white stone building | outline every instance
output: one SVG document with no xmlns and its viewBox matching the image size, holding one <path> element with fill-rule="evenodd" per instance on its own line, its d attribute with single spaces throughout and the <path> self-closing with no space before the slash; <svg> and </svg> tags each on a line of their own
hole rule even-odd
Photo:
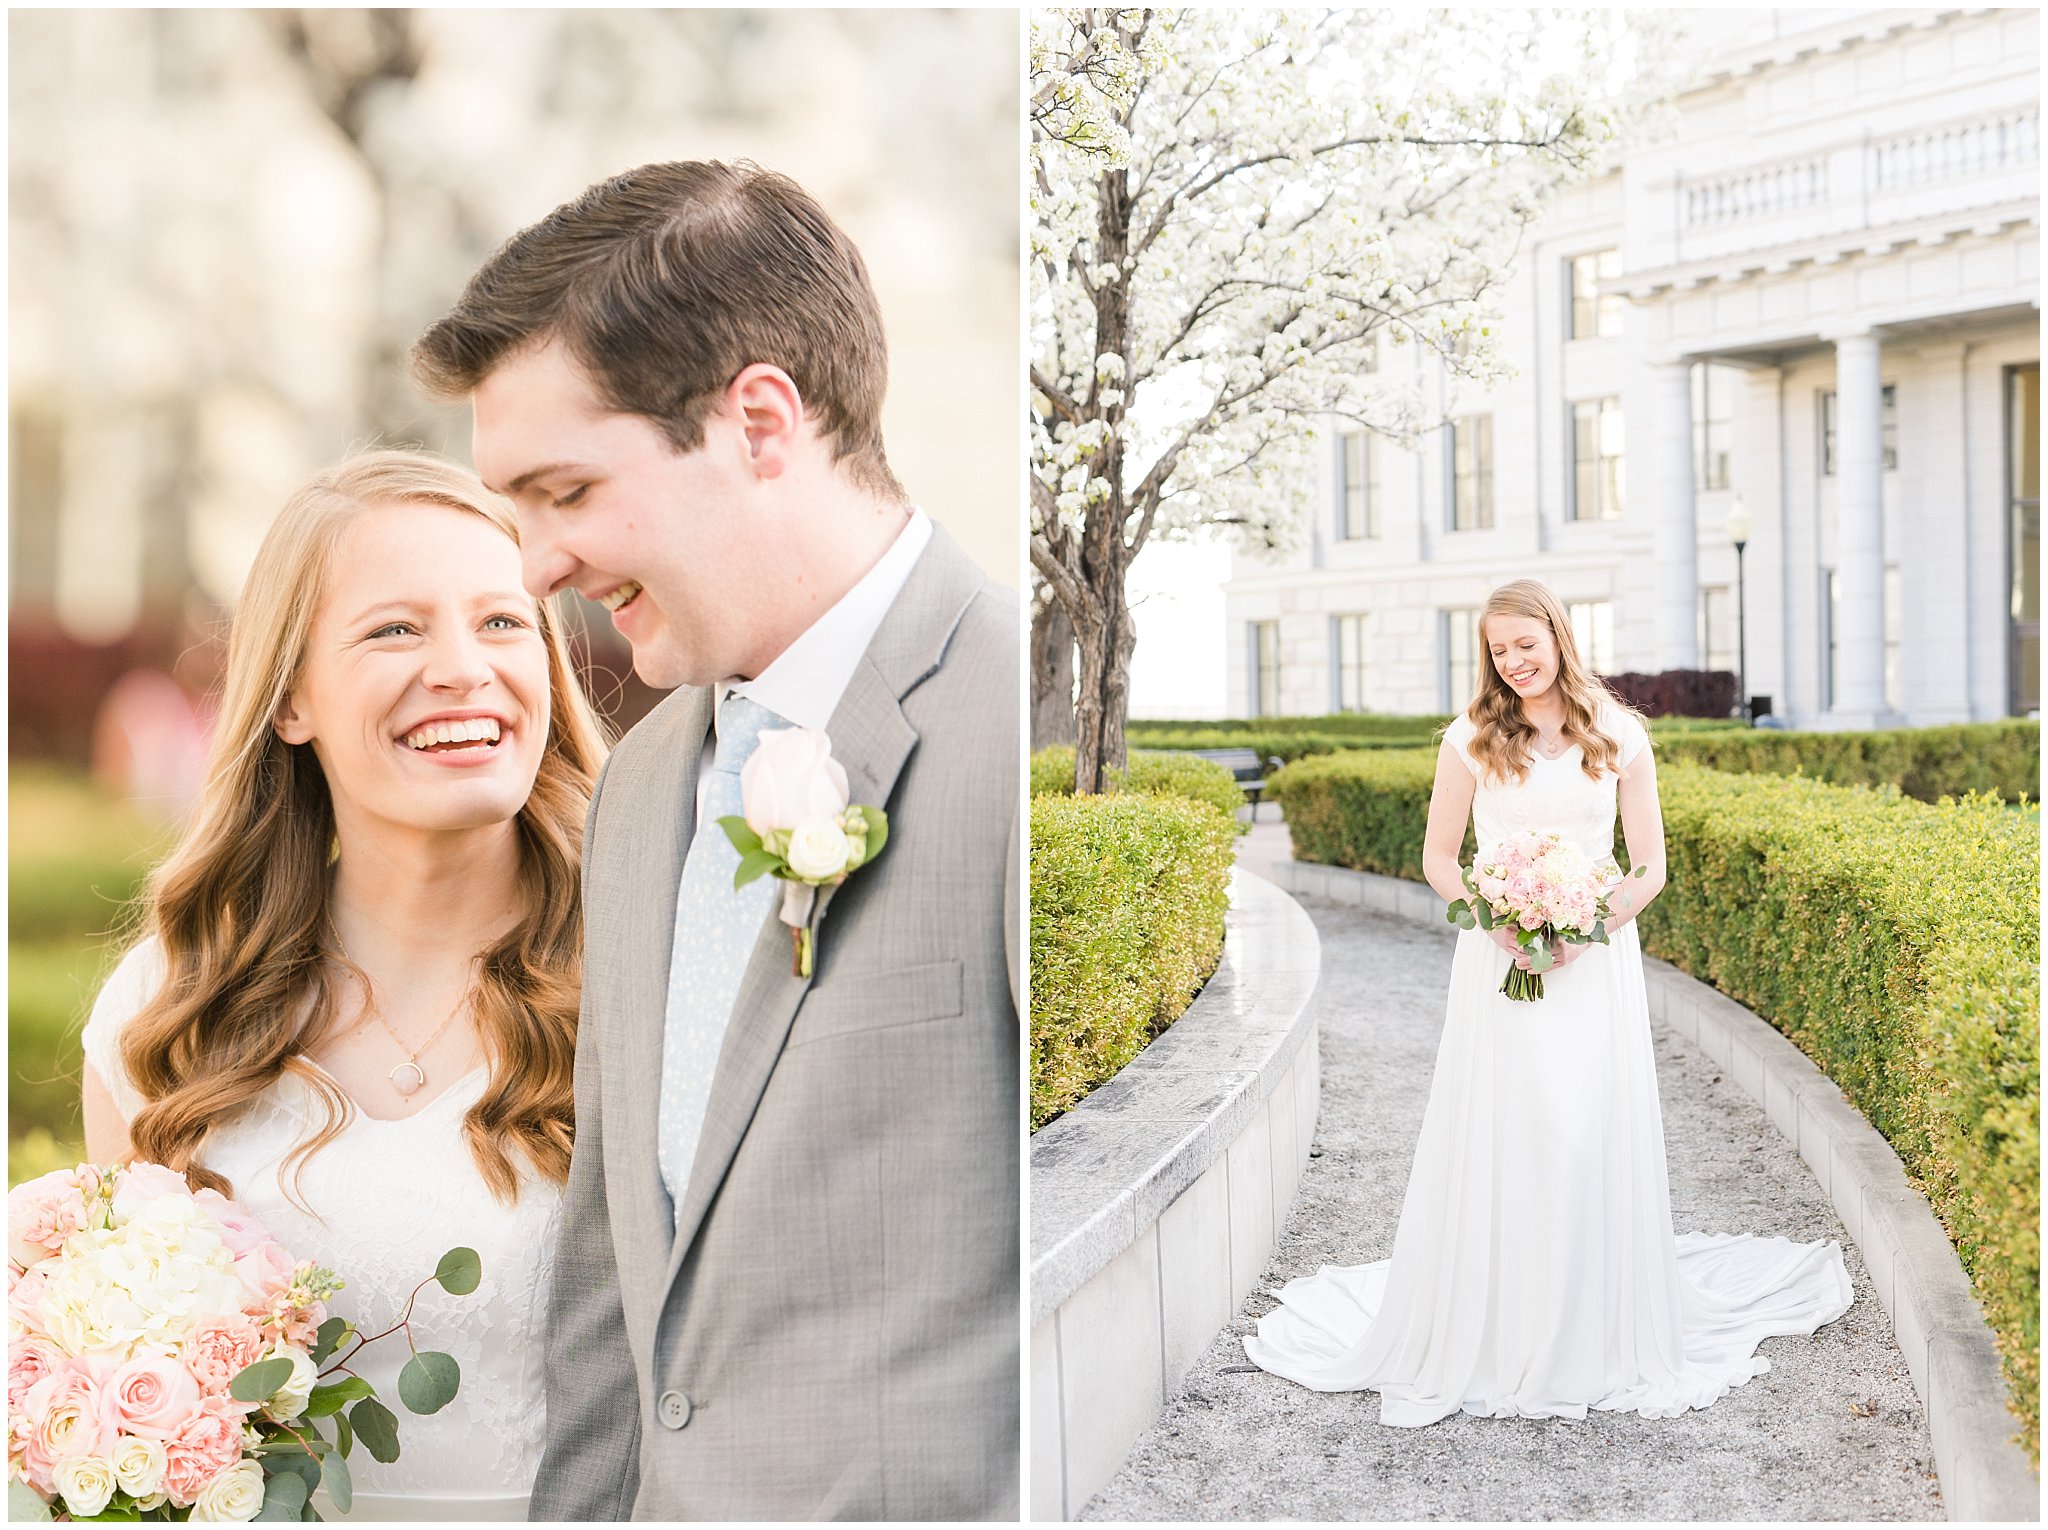
<svg viewBox="0 0 2048 1530">
<path fill-rule="evenodd" d="M 2039 709 L 2039 14 L 2020 9 L 1815 10 L 1687 13 L 1708 66 L 1675 103 L 1676 132 L 1563 198 L 1532 231 L 1509 284 L 1503 338 L 1515 374 L 1485 394 L 1432 383 L 1454 423 L 1406 447 L 1358 431 L 1328 431 L 1307 546 L 1277 563 L 1239 556 L 1225 590 L 1232 714 L 1453 711 L 1470 697 L 1478 654 L 1472 619 L 1491 587 L 1534 574 L 1565 600 L 1597 670 L 1736 669 L 1740 593 L 1729 519 L 1738 497 L 1752 525 L 1744 557 L 1746 688 L 1793 726 L 1824 728 L 1979 720 Z M 1381 347 L 1381 369 L 1415 368 L 1415 348 Z"/>
</svg>

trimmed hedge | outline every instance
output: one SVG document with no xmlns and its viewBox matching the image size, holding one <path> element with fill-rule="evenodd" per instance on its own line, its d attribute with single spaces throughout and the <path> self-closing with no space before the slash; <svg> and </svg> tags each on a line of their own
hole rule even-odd
<svg viewBox="0 0 2048 1530">
<path fill-rule="evenodd" d="M 1215 762 L 1170 752 L 1132 751 L 1127 769 L 1110 772 L 1108 791 L 1172 795 L 1210 804 L 1232 819 L 1246 801 L 1243 789 L 1229 770 Z M 1030 787 L 1032 794 L 1073 795 L 1074 751 L 1070 746 L 1051 746 L 1030 756 Z M 1236 824 L 1237 832 L 1249 832 L 1248 824 Z"/>
<path fill-rule="evenodd" d="M 1220 960 L 1235 835 L 1234 822 L 1209 804 L 1169 795 L 1123 793 L 1091 796 L 1034 794 L 1031 805 L 1031 1127 L 1036 1131 L 1117 1072 L 1184 1010 Z"/>
<path fill-rule="evenodd" d="M 1283 722 L 1278 726 L 1233 730 L 1212 728 L 1146 731 L 1142 736 L 1132 731 L 1130 741 L 1152 750 L 1182 751 L 1249 747 L 1262 756 L 1276 756 L 1286 763 L 1310 756 L 1346 751 L 1391 748 L 1413 748 L 1430 741 L 1433 735 L 1428 731 L 1381 738 L 1297 728 Z"/>
<path fill-rule="evenodd" d="M 1888 788 L 1843 788 L 1794 777 L 1729 775 L 1674 761 L 1659 769 L 1671 881 L 1641 922 L 1645 947 L 1752 1008 L 1799 1045 L 1890 1142 L 1950 1233 L 1998 1340 L 2023 1441 L 2039 1459 L 2039 823 L 1982 796 L 1930 807 Z M 1273 780 L 1301 858 L 1420 879 L 1433 750 L 1321 758 L 1290 767 Z"/>
<path fill-rule="evenodd" d="M 1835 785 L 1894 785 L 1906 795 L 1928 803 L 1974 791 L 1994 792 L 2009 801 L 2039 797 L 2041 724 L 2024 718 L 1992 722 L 1863 732 L 1819 732 L 1736 729 L 1691 730 L 1657 735 L 1660 753 L 1665 759 L 1686 760 L 1724 771 L 1786 775 L 1798 773 Z"/>
<path fill-rule="evenodd" d="M 1314 716 L 1275 716 L 1197 720 L 1131 719 L 1126 724 L 1127 737 L 1136 742 L 1149 742 L 1153 735 L 1192 732 L 1303 732 L 1368 740 L 1401 740 L 1413 743 L 1431 736 L 1450 720 L 1450 715 L 1388 715 L 1364 713 L 1339 713 Z"/>
</svg>

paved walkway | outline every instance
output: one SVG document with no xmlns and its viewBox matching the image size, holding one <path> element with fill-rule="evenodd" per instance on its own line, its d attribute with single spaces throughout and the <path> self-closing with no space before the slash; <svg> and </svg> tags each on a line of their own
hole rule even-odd
<svg viewBox="0 0 2048 1530">
<path fill-rule="evenodd" d="M 1275 1302 L 1256 1292 L 1193 1367 L 1179 1392 L 1082 1517 L 1099 1520 L 1537 1520 L 1905 1520 L 1943 1517 L 1925 1416 L 1858 1253 L 1795 1151 L 1710 1059 L 1680 1037 L 1661 1031 L 1655 1043 L 1677 1229 L 1762 1232 L 1843 1242 L 1856 1305 L 1817 1335 L 1765 1341 L 1773 1369 L 1702 1411 L 1667 1420 L 1595 1413 L 1584 1421 L 1453 1418 L 1421 1431 L 1379 1426 L 1376 1394 L 1318 1394 L 1245 1367 L 1240 1339 Z M 1434 1061 L 1455 933 L 1305 897 L 1323 943 L 1322 1098 L 1315 1150 L 1287 1227 L 1259 1286 L 1273 1287 L 1326 1263 L 1352 1264 L 1386 1256 L 1393 1236 Z M 1249 868 L 1286 853 L 1285 829 L 1269 820 L 1243 843 Z"/>
</svg>

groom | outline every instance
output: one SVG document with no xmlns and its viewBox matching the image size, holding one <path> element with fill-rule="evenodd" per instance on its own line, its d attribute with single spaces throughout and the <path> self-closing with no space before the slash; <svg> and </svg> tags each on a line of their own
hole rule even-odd
<svg viewBox="0 0 2048 1530">
<path fill-rule="evenodd" d="M 1015 595 L 992 586 L 945 532 L 907 503 L 882 451 L 885 338 L 860 254 L 802 187 L 751 165 L 692 162 L 643 166 L 594 187 L 506 243 L 415 348 L 416 371 L 435 393 L 472 401 L 476 468 L 517 505 L 527 586 L 539 597 L 572 588 L 609 609 L 649 684 L 678 687 L 611 755 L 586 825 L 584 984 L 575 1073 L 576 1134 L 547 1320 L 548 1442 L 530 1505 L 534 1520 L 1014 1518 L 1018 1511 L 1018 624 Z M 784 787 L 778 728 L 824 729 L 853 803 L 887 811 L 884 850 L 815 900 L 810 974 L 799 976 L 773 880 L 732 887 L 738 856 L 715 819 L 763 805 L 739 771 L 766 733 Z"/>
</svg>

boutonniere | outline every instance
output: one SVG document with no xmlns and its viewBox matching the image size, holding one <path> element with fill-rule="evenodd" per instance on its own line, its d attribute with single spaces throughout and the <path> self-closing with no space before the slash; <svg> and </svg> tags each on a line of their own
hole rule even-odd
<svg viewBox="0 0 2048 1530">
<path fill-rule="evenodd" d="M 887 815 L 878 807 L 850 804 L 845 768 L 831 756 L 829 737 L 819 729 L 765 729 L 741 771 L 743 814 L 717 820 L 742 858 L 733 878 L 735 890 L 766 874 L 784 881 L 779 918 L 792 929 L 794 976 L 809 978 L 813 964 L 813 936 L 810 924 L 818 886 L 841 884 L 851 873 L 875 859 L 887 841 Z"/>
</svg>

